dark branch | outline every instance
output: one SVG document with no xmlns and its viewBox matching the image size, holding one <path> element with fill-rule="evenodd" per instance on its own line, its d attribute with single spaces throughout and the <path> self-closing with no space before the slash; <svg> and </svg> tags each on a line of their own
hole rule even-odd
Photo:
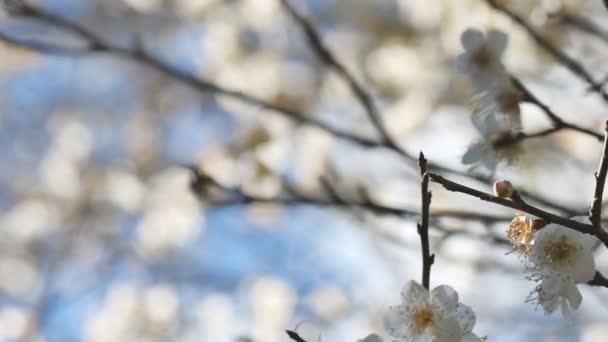
<svg viewBox="0 0 608 342">
<path fill-rule="evenodd" d="M 601 226 L 601 216 L 603 196 L 603 192 L 605 185 L 606 179 L 608 172 L 608 139 L 606 139 L 604 143 L 604 147 L 598 170 L 595 174 L 596 182 L 594 196 L 590 210 L 589 218 L 592 224 L 598 231 L 603 230 Z M 606 123 L 605 132 L 608 137 L 608 121 Z"/>
<path fill-rule="evenodd" d="M 306 342 L 297 332 L 290 330 L 286 330 L 286 332 L 290 339 L 297 342 Z"/>
<path fill-rule="evenodd" d="M 608 235 L 605 231 L 596 229 L 591 225 L 578 222 L 543 210 L 533 206 L 523 201 L 515 201 L 498 197 L 451 181 L 437 174 L 429 173 L 430 180 L 440 184 L 447 190 L 467 194 L 471 196 L 476 197 L 482 200 L 494 203 L 530 214 L 543 219 L 550 223 L 555 223 L 567 227 L 585 234 L 590 234 L 598 238 L 604 245 L 608 247 Z"/>
<path fill-rule="evenodd" d="M 428 191 L 429 175 L 427 171 L 427 161 L 421 151 L 420 153 L 418 163 L 422 179 L 421 184 L 421 222 L 417 226 L 417 230 L 421 240 L 422 262 L 422 284 L 428 291 L 430 284 L 430 275 L 431 267 L 434 262 L 434 254 L 430 253 L 429 239 L 428 235 L 429 227 L 429 213 L 432 194 Z"/>
<path fill-rule="evenodd" d="M 533 134 L 527 134 L 521 133 L 513 138 L 509 143 L 518 142 L 525 139 L 539 137 L 543 137 L 554 133 L 560 130 L 567 129 L 574 130 L 594 137 L 600 141 L 604 141 L 604 136 L 601 134 L 589 129 L 565 121 L 561 118 L 549 107 L 534 95 L 520 80 L 515 77 L 511 76 L 511 80 L 515 86 L 523 94 L 523 101 L 532 103 L 540 108 L 552 122 L 553 127 Z"/>
<path fill-rule="evenodd" d="M 532 39 L 541 47 L 551 55 L 561 64 L 577 77 L 588 83 L 592 91 L 601 95 L 604 101 L 608 102 L 608 95 L 602 88 L 601 83 L 596 82 L 589 72 L 577 61 L 562 51 L 547 40 L 538 32 L 521 16 L 511 10 L 500 1 L 494 0 L 485 0 L 489 5 L 498 11 L 503 13 L 525 30 Z"/>
<path fill-rule="evenodd" d="M 254 106 L 280 113 L 296 121 L 317 127 L 328 132 L 337 137 L 345 139 L 365 147 L 371 147 L 380 146 L 378 142 L 368 138 L 362 137 L 346 132 L 340 131 L 320 121 L 316 120 L 309 115 L 294 110 L 286 109 L 235 90 L 228 89 L 186 73 L 164 62 L 142 49 L 130 49 L 108 44 L 100 37 L 86 28 L 76 23 L 29 5 L 24 5 L 24 9 L 16 13 L 24 17 L 33 18 L 67 31 L 80 37 L 88 43 L 88 50 L 75 50 L 36 41 L 22 41 L 9 37 L 5 34 L 0 35 L 0 39 L 4 40 L 9 43 L 43 53 L 66 54 L 101 52 L 112 53 L 122 56 L 154 69 L 168 76 L 202 92 L 208 92 L 237 99 Z"/>
<path fill-rule="evenodd" d="M 296 205 L 309 205 L 327 208 L 346 209 L 358 208 L 377 215 L 389 215 L 404 218 L 419 218 L 421 214 L 413 210 L 382 205 L 374 202 L 368 198 L 358 201 L 352 201 L 337 195 L 335 189 L 327 184 L 323 185 L 328 193 L 327 198 L 312 198 L 299 193 L 294 188 L 288 191 L 289 197 L 280 197 L 268 198 L 245 193 L 241 189 L 226 187 L 194 167 L 190 167 L 193 177 L 191 183 L 191 189 L 198 197 L 215 207 L 239 206 L 257 203 L 262 204 L 273 204 L 289 206 Z M 510 221 L 513 217 L 457 210 L 437 210 L 432 213 L 434 218 L 448 218 L 482 222 L 487 224 L 499 222 Z M 213 195 L 211 190 L 218 190 L 226 197 L 218 199 Z"/>
<path fill-rule="evenodd" d="M 590 20 L 581 16 L 577 16 L 569 13 L 564 12 L 559 18 L 566 24 L 578 30 L 588 34 L 595 37 L 599 39 L 605 43 L 608 43 L 608 33 L 602 28 Z"/>
<path fill-rule="evenodd" d="M 375 105 L 372 97 L 346 68 L 332 53 L 323 43 L 319 33 L 308 19 L 298 13 L 288 0 L 280 0 L 286 10 L 290 15 L 303 30 L 307 38 L 309 45 L 320 60 L 335 71 L 340 77 L 346 81 L 355 96 L 364 108 L 368 116 L 380 134 L 384 143 L 390 144 L 391 140 L 382 121 L 381 115 Z"/>
<path fill-rule="evenodd" d="M 599 272 L 596 271 L 595 275 L 593 279 L 587 283 L 588 285 L 597 286 L 607 287 L 608 289 L 608 280 L 604 275 Z"/>
<path fill-rule="evenodd" d="M 361 104 L 370 120 L 382 138 L 380 144 L 413 161 L 415 158 L 399 146 L 390 135 L 383 122 L 382 116 L 374 102 L 372 95 L 358 82 L 356 78 L 332 53 L 329 48 L 325 46 L 319 33 L 308 19 L 298 13 L 288 0 L 280 0 L 287 12 L 291 15 L 304 32 L 307 38 L 309 45 L 319 59 L 326 65 L 333 69 L 349 86 L 356 98 Z"/>
</svg>

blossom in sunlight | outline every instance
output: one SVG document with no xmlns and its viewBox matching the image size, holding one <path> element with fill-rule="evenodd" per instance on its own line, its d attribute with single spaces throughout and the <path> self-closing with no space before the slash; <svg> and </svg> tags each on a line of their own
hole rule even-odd
<svg viewBox="0 0 608 342">
<path fill-rule="evenodd" d="M 529 251 L 529 249 L 534 237 L 533 233 L 535 233 L 533 229 L 534 223 L 532 219 L 527 217 L 524 215 L 517 215 L 511 222 L 508 229 L 506 233 L 507 240 L 511 243 L 514 249 L 519 250 Z"/>
<path fill-rule="evenodd" d="M 404 287 L 401 294 L 402 304 L 391 308 L 385 318 L 385 324 L 390 335 L 400 341 L 427 341 L 440 342 L 481 341 L 481 339 L 472 333 L 476 318 L 471 308 L 458 302 L 458 294 L 450 286 L 444 285 L 438 286 L 430 292 L 415 281 L 409 281 Z"/>
<path fill-rule="evenodd" d="M 490 30 L 485 36 L 481 31 L 474 29 L 467 29 L 461 36 L 461 42 L 465 51 L 456 57 L 456 67 L 457 71 L 470 77 L 474 87 L 479 90 L 484 90 L 506 77 L 506 72 L 504 66 L 501 61 L 501 56 L 507 45 L 508 37 L 504 32 L 496 30 Z"/>
<path fill-rule="evenodd" d="M 556 224 L 550 224 L 539 231 L 530 245 L 530 249 L 526 256 L 531 270 L 530 279 L 542 282 L 535 290 L 537 297 L 531 298 L 539 303 L 547 314 L 554 312 L 560 305 L 563 313 L 566 317 L 570 310 L 577 310 L 583 298 L 576 286 L 577 283 L 585 283 L 593 279 L 595 274 L 595 265 L 592 253 L 592 247 L 596 242 L 596 238 Z"/>
</svg>

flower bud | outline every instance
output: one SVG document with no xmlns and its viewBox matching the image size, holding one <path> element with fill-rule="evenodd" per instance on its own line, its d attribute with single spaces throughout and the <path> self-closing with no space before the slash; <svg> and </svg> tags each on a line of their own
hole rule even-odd
<svg viewBox="0 0 608 342">
<path fill-rule="evenodd" d="M 497 197 L 504 198 L 511 198 L 515 192 L 513 187 L 511 183 L 509 181 L 505 180 L 499 180 L 501 181 L 496 181 L 494 184 L 494 193 Z"/>
</svg>

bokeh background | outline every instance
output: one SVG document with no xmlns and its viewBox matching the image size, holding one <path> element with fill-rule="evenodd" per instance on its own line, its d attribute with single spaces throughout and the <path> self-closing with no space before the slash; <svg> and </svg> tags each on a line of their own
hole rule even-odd
<svg viewBox="0 0 608 342">
<path fill-rule="evenodd" d="M 0 40 L 0 341 L 288 341 L 284 329 L 295 329 L 311 341 L 354 341 L 374 332 L 383 333 L 382 313 L 398 301 L 403 282 L 420 277 L 421 262 L 415 215 L 399 216 L 373 213 L 363 207 L 301 204 L 222 202 L 192 190 L 192 166 L 222 184 L 268 200 L 283 194 L 288 186 L 310 196 L 325 196 L 319 178 L 328 178 L 339 197 L 356 203 L 363 193 L 375 203 L 417 212 L 420 206 L 418 169 L 386 148 L 365 148 L 279 113 L 195 87 L 118 53 L 41 53 Z M 292 5 L 319 29 L 325 44 L 374 97 L 392 136 L 412 155 L 422 150 L 431 161 L 468 173 L 460 158 L 477 136 L 469 118 L 472 92 L 466 78 L 455 73 L 452 60 L 461 50 L 459 36 L 467 28 L 498 28 L 510 33 L 505 65 L 563 118 L 601 132 L 608 104 L 537 46 L 521 28 L 480 0 L 292 0 Z M 378 136 L 347 84 L 315 57 L 302 31 L 277 0 L 40 0 L 28 2 L 89 29 L 110 45 L 124 50 L 139 47 L 176 70 L 287 109 L 297 110 L 332 127 L 373 139 Z M 430 284 L 450 284 L 477 313 L 476 332 L 492 341 L 605 341 L 608 337 L 608 289 L 582 286 L 584 302 L 572 321 L 542 314 L 542 309 L 524 301 L 536 284 L 526 280 L 518 260 L 504 243 L 504 230 L 515 213 L 433 186 L 432 212 L 450 210 L 492 214 L 498 221 L 447 217 L 431 222 L 431 248 L 437 255 Z M 592 193 L 600 145 L 594 138 L 566 131 L 521 143 L 520 159 L 499 167 L 495 175 L 584 215 Z M 600 28 L 608 26 L 608 13 L 599 0 L 555 1 L 512 0 L 503 2 L 532 23 L 548 40 L 578 60 L 599 80 L 608 72 L 606 39 L 583 31 L 564 18 L 565 14 L 590 20 Z M 34 18 L 17 18 L 6 10 L 0 17 L 0 33 L 21 42 L 37 42 L 85 51 L 86 43 L 76 35 Z M 539 109 L 523 103 L 524 129 L 533 132 L 551 125 Z M 608 271 L 607 251 L 599 248 L 596 260 L 598 270 Z M 463 176 L 451 176 L 464 183 L 488 191 L 489 186 Z"/>
</svg>

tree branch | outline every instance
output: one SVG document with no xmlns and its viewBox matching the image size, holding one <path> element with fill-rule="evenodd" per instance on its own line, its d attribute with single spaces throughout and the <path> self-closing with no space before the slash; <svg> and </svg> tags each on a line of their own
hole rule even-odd
<svg viewBox="0 0 608 342">
<path fill-rule="evenodd" d="M 422 179 L 421 184 L 421 222 L 417 226 L 417 230 L 421 240 L 422 262 L 422 284 L 428 291 L 430 284 L 430 275 L 431 267 L 434 262 L 434 254 L 430 253 L 429 239 L 428 235 L 429 227 L 429 212 L 432 194 L 428 191 L 429 175 L 427 171 L 427 161 L 421 151 L 420 153 L 418 163 Z"/>
<path fill-rule="evenodd" d="M 391 140 L 383 123 L 381 114 L 374 103 L 373 98 L 347 69 L 333 54 L 328 47 L 325 46 L 319 33 L 308 19 L 298 13 L 288 0 L 280 0 L 283 6 L 289 14 L 303 30 L 307 38 L 309 45 L 318 58 L 325 64 L 334 70 L 349 86 L 354 95 L 364 108 L 370 120 L 380 134 L 383 143 L 392 144 Z"/>
<path fill-rule="evenodd" d="M 413 156 L 392 142 L 380 142 L 336 129 L 306 114 L 293 110 L 286 109 L 265 101 L 257 99 L 241 92 L 225 88 L 213 83 L 183 72 L 177 68 L 171 66 L 142 49 L 129 49 L 108 44 L 95 34 L 83 26 L 24 3 L 20 10 L 12 13 L 32 18 L 37 19 L 81 37 L 87 41 L 89 48 L 84 51 L 76 51 L 64 47 L 38 42 L 16 40 L 1 34 L 0 38 L 11 44 L 43 53 L 73 54 L 76 52 L 80 54 L 106 52 L 121 56 L 156 70 L 165 75 L 202 92 L 210 92 L 217 95 L 230 97 L 258 107 L 277 112 L 295 121 L 319 128 L 337 137 L 364 147 L 377 147 L 386 148 L 395 152 L 402 156 L 405 160 L 413 165 L 417 161 Z M 491 183 L 490 178 L 457 170 L 429 162 L 428 169 L 441 172 L 445 172 L 476 180 L 483 183 Z M 571 214 L 576 214 L 577 210 L 560 205 L 539 195 L 527 192 L 527 196 L 540 204 Z"/>
<path fill-rule="evenodd" d="M 590 285 L 595 286 L 607 287 L 608 289 L 608 280 L 604 275 L 597 271 L 596 271 L 595 275 L 593 279 L 586 284 Z"/>
<path fill-rule="evenodd" d="M 546 220 L 549 223 L 555 223 L 567 227 L 585 234 L 589 234 L 598 238 L 604 245 L 608 247 L 608 233 L 602 230 L 595 229 L 593 225 L 581 223 L 543 210 L 528 204 L 523 201 L 517 201 L 501 198 L 457 183 L 449 180 L 437 174 L 429 173 L 430 180 L 437 183 L 441 184 L 446 190 L 463 193 L 480 199 L 524 212 Z"/>
<path fill-rule="evenodd" d="M 286 330 L 286 332 L 290 339 L 296 342 L 306 342 L 297 332 L 290 330 Z"/>
<path fill-rule="evenodd" d="M 608 95 L 603 89 L 601 83 L 596 82 L 589 72 L 577 61 L 559 49 L 547 40 L 528 23 L 524 18 L 512 11 L 506 6 L 499 1 L 495 0 L 486 0 L 489 6 L 504 14 L 526 31 L 531 38 L 541 47 L 556 59 L 561 64 L 565 67 L 572 73 L 590 85 L 591 90 L 601 95 L 604 101 L 608 103 Z"/>
<path fill-rule="evenodd" d="M 525 139 L 539 137 L 543 137 L 564 129 L 568 129 L 592 136 L 600 141 L 604 141 L 604 136 L 601 134 L 589 129 L 565 121 L 556 114 L 553 110 L 534 95 L 518 78 L 511 76 L 511 80 L 517 89 L 522 93 L 524 101 L 532 103 L 540 108 L 552 122 L 553 127 L 536 133 L 530 134 L 521 133 L 509 141 L 509 143 L 514 143 Z"/>
<path fill-rule="evenodd" d="M 601 216 L 603 196 L 603 192 L 605 185 L 606 179 L 608 172 L 608 139 L 605 139 L 603 151 L 598 170 L 595 174 L 596 182 L 594 196 L 591 207 L 589 211 L 589 218 L 592 224 L 598 231 L 603 229 L 601 226 Z M 608 137 L 608 120 L 605 125 L 605 132 Z"/>
<path fill-rule="evenodd" d="M 578 30 L 588 34 L 595 37 L 599 39 L 605 43 L 608 43 L 608 32 L 592 21 L 586 18 L 565 12 L 560 15 L 560 19 L 566 24 Z"/>
</svg>

